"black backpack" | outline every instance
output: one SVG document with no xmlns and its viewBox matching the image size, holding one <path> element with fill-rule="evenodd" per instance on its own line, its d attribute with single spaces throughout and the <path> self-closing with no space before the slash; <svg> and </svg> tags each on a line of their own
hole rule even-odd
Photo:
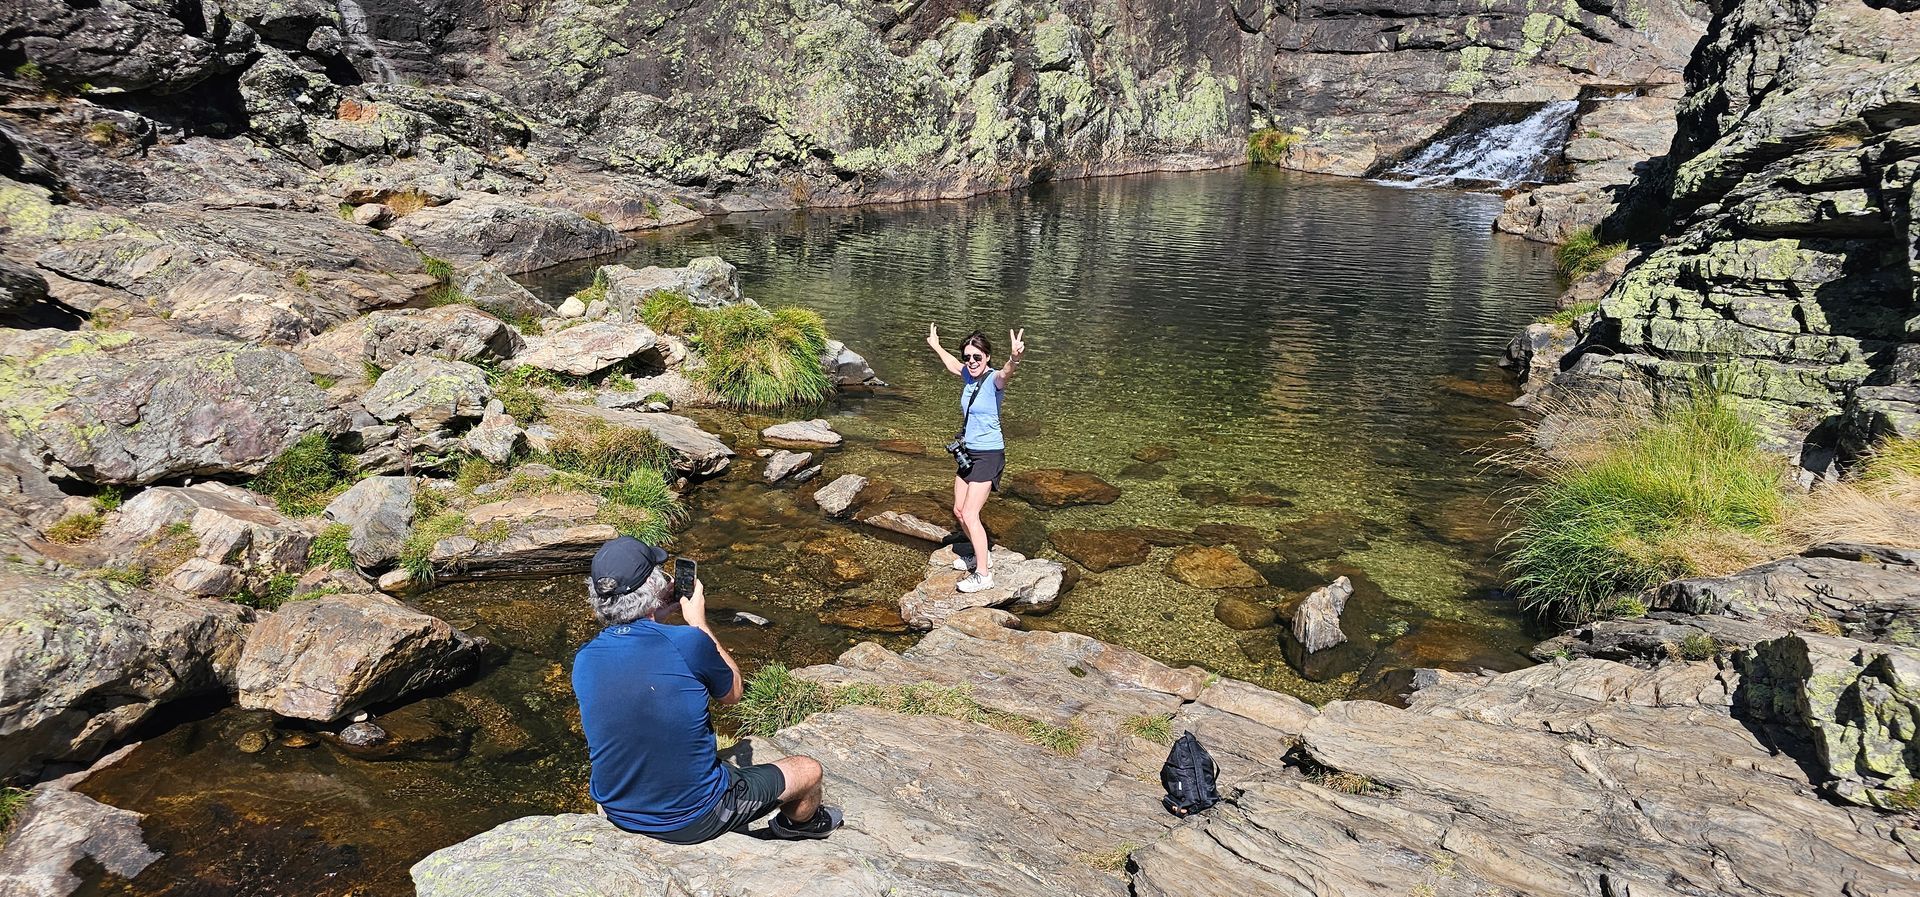
<svg viewBox="0 0 1920 897">
<path fill-rule="evenodd" d="M 1161 771 L 1161 782 L 1168 795 L 1162 802 L 1171 813 L 1184 817 L 1213 806 L 1221 798 L 1217 789 L 1217 768 L 1210 754 L 1193 734 L 1188 730 L 1173 745 Z"/>
</svg>

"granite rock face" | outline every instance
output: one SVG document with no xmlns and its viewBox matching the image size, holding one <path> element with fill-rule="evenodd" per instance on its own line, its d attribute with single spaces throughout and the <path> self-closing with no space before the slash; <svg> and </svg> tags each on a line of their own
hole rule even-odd
<svg viewBox="0 0 1920 897">
<path fill-rule="evenodd" d="M 1673 176 L 1647 185 L 1653 203 L 1670 210 L 1665 244 L 1634 262 L 1601 301 L 1600 316 L 1559 381 L 1563 387 L 1633 383 L 1661 393 L 1710 377 L 1764 423 L 1774 445 L 1817 474 L 1831 468 L 1833 435 L 1816 451 L 1802 453 L 1803 439 L 1812 430 L 1839 430 L 1837 442 L 1856 449 L 1881 434 L 1905 435 L 1914 421 L 1915 368 L 1909 364 L 1907 320 L 1920 293 L 1913 199 L 1920 167 L 1920 74 L 1911 63 L 1920 53 L 1920 29 L 1910 5 L 1837 0 L 1805 4 L 1751 0 L 1727 6 L 1691 65 L 1670 160 Z"/>
<path fill-rule="evenodd" d="M 282 716 L 328 722 L 371 704 L 399 697 L 464 676 L 479 659 L 486 642 L 453 629 L 449 624 L 380 595 L 340 595 L 313 598 L 288 604 L 256 622 L 239 657 L 235 677 L 240 707 L 270 710 Z"/>
<path fill-rule="evenodd" d="M 222 601 L 181 598 L 49 574 L 9 571 L 0 574 L 0 615 L 10 622 L 0 630 L 0 668 L 8 672 L 0 682 L 0 766 L 8 778 L 30 776 L 50 761 L 89 762 L 114 740 L 126 734 L 164 702 L 229 688 L 253 611 Z"/>
</svg>

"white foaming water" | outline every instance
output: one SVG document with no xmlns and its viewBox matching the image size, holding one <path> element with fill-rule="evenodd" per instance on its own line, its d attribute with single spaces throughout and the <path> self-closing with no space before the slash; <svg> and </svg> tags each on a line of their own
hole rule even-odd
<svg viewBox="0 0 1920 897">
<path fill-rule="evenodd" d="M 1547 164 L 1564 148 L 1579 104 L 1576 100 L 1549 102 L 1523 120 L 1456 134 L 1430 143 L 1420 153 L 1394 167 L 1388 174 L 1414 186 L 1442 185 L 1458 180 L 1473 180 L 1512 184 L 1544 180 Z"/>
<path fill-rule="evenodd" d="M 371 36 L 369 23 L 365 11 L 356 0 L 337 0 L 336 7 L 340 14 L 346 37 L 357 47 L 365 52 L 373 68 L 376 78 L 380 83 L 391 84 L 398 82 L 397 74 L 381 53 L 377 44 Z"/>
</svg>

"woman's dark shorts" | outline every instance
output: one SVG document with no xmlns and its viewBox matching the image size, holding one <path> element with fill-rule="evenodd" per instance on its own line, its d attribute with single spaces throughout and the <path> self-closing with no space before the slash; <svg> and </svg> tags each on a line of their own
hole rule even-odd
<svg viewBox="0 0 1920 897">
<path fill-rule="evenodd" d="M 779 798 L 785 786 L 784 773 L 775 764 L 760 764 L 739 768 L 725 762 L 721 765 L 729 781 L 718 804 L 703 816 L 679 830 L 667 833 L 648 833 L 652 838 L 674 844 L 696 844 L 711 840 L 731 831 L 741 831 L 779 806 Z"/>
<path fill-rule="evenodd" d="M 1005 467 L 1005 450 L 986 450 L 968 449 L 974 460 L 971 468 L 961 478 L 964 482 L 975 483 L 986 482 L 991 484 L 994 491 L 999 490 L 999 482 Z"/>
</svg>

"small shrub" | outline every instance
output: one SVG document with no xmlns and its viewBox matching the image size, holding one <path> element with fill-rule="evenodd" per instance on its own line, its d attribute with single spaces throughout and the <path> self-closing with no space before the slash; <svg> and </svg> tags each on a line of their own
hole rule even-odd
<svg viewBox="0 0 1920 897">
<path fill-rule="evenodd" d="M 91 512 L 67 516 L 49 527 L 44 534 L 48 541 L 61 544 L 73 544 L 88 541 L 98 536 L 104 525 L 104 520 L 99 514 Z"/>
<path fill-rule="evenodd" d="M 1576 320 L 1599 309 L 1599 301 L 1587 301 L 1577 303 L 1540 319 L 1540 323 L 1543 323 L 1563 328 L 1571 327 Z"/>
<path fill-rule="evenodd" d="M 235 603 L 263 610 L 274 610 L 292 600 L 298 583 L 298 576 L 288 573 L 273 575 L 258 590 L 244 589 L 230 599 Z"/>
<path fill-rule="evenodd" d="M 44 72 L 35 62 L 28 60 L 21 63 L 13 69 L 13 76 L 19 80 L 36 84 L 44 81 Z"/>
<path fill-rule="evenodd" d="M 104 513 L 116 510 L 123 504 L 126 496 L 125 488 L 110 485 L 101 487 L 93 497 L 92 504 L 98 512 Z"/>
<path fill-rule="evenodd" d="M 382 202 L 389 208 L 395 217 L 402 217 L 419 211 L 428 205 L 428 197 L 419 191 L 409 190 L 387 195 Z M 430 268 L 428 273 L 433 273 Z"/>
<path fill-rule="evenodd" d="M 1612 602 L 1606 613 L 1607 617 L 1615 619 L 1636 619 L 1645 617 L 1649 613 L 1649 608 L 1642 599 L 1636 596 L 1619 596 Z"/>
<path fill-rule="evenodd" d="M 303 290 L 311 289 L 311 277 L 309 271 L 303 268 L 295 271 L 292 280 L 296 287 Z"/>
<path fill-rule="evenodd" d="M 348 524 L 336 523 L 327 526 L 311 543 L 308 562 L 315 567 L 323 566 L 348 571 L 357 569 L 349 548 L 353 530 Z"/>
<path fill-rule="evenodd" d="M 1716 657 L 1721 649 L 1717 640 L 1707 633 L 1694 633 L 1684 637 L 1678 646 L 1680 657 L 1690 661 L 1703 661 Z"/>
<path fill-rule="evenodd" d="M 1160 744 L 1171 744 L 1173 740 L 1171 728 L 1172 715 L 1168 714 L 1138 715 L 1130 717 L 1122 723 L 1124 730 L 1130 734 Z"/>
<path fill-rule="evenodd" d="M 461 460 L 455 479 L 456 485 L 464 492 L 470 493 L 478 487 L 500 479 L 507 474 L 506 470 L 482 458 L 475 456 L 467 456 Z"/>
<path fill-rule="evenodd" d="M 149 568 L 137 565 L 123 565 L 100 568 L 93 571 L 92 575 L 107 582 L 126 587 L 143 588 L 151 582 L 152 578 Z"/>
<path fill-rule="evenodd" d="M 643 405 L 661 404 L 672 405 L 672 398 L 665 393 L 657 391 L 648 394 L 642 398 Z"/>
<path fill-rule="evenodd" d="M 771 408 L 793 403 L 821 401 L 832 389 L 820 360 L 828 337 L 819 315 L 796 307 L 771 311 L 744 303 L 701 314 L 697 340 L 706 365 L 695 373 L 700 382 L 728 403 L 741 408 Z"/>
<path fill-rule="evenodd" d="M 1513 502 L 1520 524 L 1510 537 L 1508 568 L 1524 605 L 1542 616 L 1571 623 L 1594 619 L 1612 606 L 1617 596 L 1638 594 L 1672 578 L 1735 570 L 1771 553 L 1765 540 L 1786 506 L 1784 473 L 1779 460 L 1760 449 L 1757 432 L 1715 395 L 1702 394 L 1647 418 L 1631 421 L 1567 460 L 1548 462 L 1538 481 Z"/>
<path fill-rule="evenodd" d="M 641 319 L 652 329 L 661 333 L 684 336 L 694 333 L 698 326 L 698 311 L 684 293 L 670 290 L 653 293 L 647 299 L 641 308 Z"/>
<path fill-rule="evenodd" d="M 1292 148 L 1300 142 L 1300 134 L 1273 128 L 1267 128 L 1253 132 L 1248 138 L 1248 149 L 1249 159 L 1256 163 L 1280 164 L 1284 162 Z"/>
<path fill-rule="evenodd" d="M 615 371 L 608 375 L 602 385 L 615 391 L 626 392 L 635 392 L 638 388 L 636 381 L 624 371 Z"/>
<path fill-rule="evenodd" d="M 251 483 L 253 489 L 273 497 L 283 513 L 295 516 L 310 516 L 319 513 L 336 493 L 351 483 L 351 476 L 341 455 L 332 448 L 324 433 L 312 432 L 303 436 L 265 467 Z"/>
<path fill-rule="evenodd" d="M 1573 232 L 1555 251 L 1556 267 L 1562 276 L 1571 281 L 1580 279 L 1597 270 L 1626 249 L 1625 242 L 1602 243 L 1593 228 L 1584 228 Z"/>
</svg>

